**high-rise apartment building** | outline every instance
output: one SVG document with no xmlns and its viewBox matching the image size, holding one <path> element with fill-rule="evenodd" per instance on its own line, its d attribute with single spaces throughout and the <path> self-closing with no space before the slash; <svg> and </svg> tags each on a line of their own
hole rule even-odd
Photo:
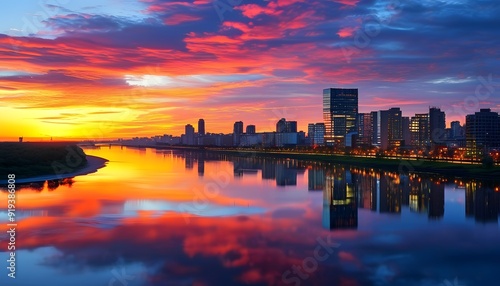
<svg viewBox="0 0 500 286">
<path fill-rule="evenodd" d="M 205 123 L 204 119 L 199 119 L 198 124 L 198 134 L 202 136 L 205 135 Z"/>
<path fill-rule="evenodd" d="M 194 127 L 190 124 L 187 124 L 185 127 L 185 142 L 183 142 L 184 144 L 189 145 L 194 145 L 195 140 L 195 131 Z"/>
<path fill-rule="evenodd" d="M 247 125 L 246 130 L 246 134 L 255 134 L 256 132 L 256 126 L 254 125 Z"/>
<path fill-rule="evenodd" d="M 237 121 L 239 122 L 235 122 L 233 128 L 233 146 L 237 146 L 241 144 L 240 143 L 241 135 L 243 134 L 244 126 L 242 121 Z"/>
<path fill-rule="evenodd" d="M 445 113 L 438 108 L 432 106 L 429 110 L 429 137 L 431 146 L 440 145 L 444 144 L 445 140 L 446 118 Z"/>
<path fill-rule="evenodd" d="M 411 119 L 410 123 L 411 141 L 411 146 L 421 149 L 427 147 L 430 141 L 429 134 L 429 114 L 415 114 Z"/>
<path fill-rule="evenodd" d="M 472 158 L 481 158 L 492 150 L 495 149 L 500 148 L 500 118 L 498 113 L 490 111 L 492 109 L 480 109 L 480 112 L 466 116 L 466 151 L 468 156 Z"/>
<path fill-rule="evenodd" d="M 358 145 L 369 146 L 372 144 L 373 132 L 373 126 L 372 117 L 370 113 L 358 113 L 357 120 Z"/>
</svg>

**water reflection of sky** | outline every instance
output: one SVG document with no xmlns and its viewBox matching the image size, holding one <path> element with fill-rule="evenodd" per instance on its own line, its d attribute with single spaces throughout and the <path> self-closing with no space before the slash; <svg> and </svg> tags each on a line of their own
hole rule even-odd
<svg viewBox="0 0 500 286">
<path fill-rule="evenodd" d="M 114 147 L 88 150 L 88 154 L 100 156 L 110 160 L 107 166 L 96 173 L 63 182 L 21 188 L 18 192 L 18 279 L 10 281 L 5 274 L 0 276 L 0 283 L 12 285 L 40 285 L 39 281 L 50 281 L 50 285 L 122 285 L 118 278 L 129 278 L 128 285 L 415 285 L 446 285 L 446 280 L 453 285 L 456 276 L 460 285 L 496 285 L 494 272 L 500 265 L 500 254 L 498 218 L 500 199 L 493 182 L 456 182 L 433 176 L 401 176 L 388 172 L 305 163 L 292 160 L 275 160 L 260 158 L 232 158 L 224 155 L 131 149 Z M 313 256 L 319 240 L 339 243 L 338 247 L 310 273 L 295 273 L 293 268 Z M 2 197 L 1 232 L 6 232 L 5 201 Z M 5 235 L 1 235 L 1 250 L 6 250 Z"/>
</svg>

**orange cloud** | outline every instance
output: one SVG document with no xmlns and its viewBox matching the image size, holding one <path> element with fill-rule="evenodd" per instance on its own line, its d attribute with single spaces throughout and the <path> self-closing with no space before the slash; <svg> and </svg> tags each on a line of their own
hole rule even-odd
<svg viewBox="0 0 500 286">
<path fill-rule="evenodd" d="M 339 34 L 339 37 L 344 38 L 348 37 L 352 37 L 357 30 L 357 28 L 353 27 L 343 27 L 345 28 L 341 28 L 337 33 L 338 36 Z"/>
</svg>

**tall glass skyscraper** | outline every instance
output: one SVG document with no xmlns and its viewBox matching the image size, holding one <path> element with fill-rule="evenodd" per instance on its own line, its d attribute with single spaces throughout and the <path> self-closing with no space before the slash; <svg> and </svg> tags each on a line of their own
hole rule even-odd
<svg viewBox="0 0 500 286">
<path fill-rule="evenodd" d="M 358 89 L 327 88 L 323 92 L 323 114 L 326 131 L 325 134 L 325 143 L 328 145 L 332 145 L 342 143 L 346 134 L 357 131 L 356 122 L 358 111 Z"/>
</svg>

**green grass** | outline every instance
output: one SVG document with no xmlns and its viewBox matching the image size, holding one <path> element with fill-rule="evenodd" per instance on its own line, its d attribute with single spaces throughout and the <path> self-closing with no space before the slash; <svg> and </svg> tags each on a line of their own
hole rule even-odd
<svg viewBox="0 0 500 286">
<path fill-rule="evenodd" d="M 500 178 L 500 167 L 485 168 L 481 165 L 465 164 L 457 164 L 453 163 L 423 160 L 415 160 L 376 158 L 369 158 L 357 157 L 346 155 L 312 154 L 305 153 L 301 154 L 274 151 L 266 152 L 251 150 L 227 150 L 219 149 L 218 151 L 240 156 L 245 156 L 254 152 L 256 156 L 261 156 L 283 158 L 291 158 L 309 161 L 318 161 L 355 166 L 384 169 L 394 171 L 429 173 L 436 173 L 450 176 L 487 179 L 496 179 Z"/>
<path fill-rule="evenodd" d="M 7 174 L 15 174 L 17 178 L 27 178 L 45 175 L 60 175 L 73 172 L 87 165 L 87 161 L 86 156 L 82 149 L 74 144 L 61 142 L 35 143 L 28 142 L 22 143 L 15 142 L 15 143 L 0 142 L 0 180 L 7 179 Z"/>
</svg>

